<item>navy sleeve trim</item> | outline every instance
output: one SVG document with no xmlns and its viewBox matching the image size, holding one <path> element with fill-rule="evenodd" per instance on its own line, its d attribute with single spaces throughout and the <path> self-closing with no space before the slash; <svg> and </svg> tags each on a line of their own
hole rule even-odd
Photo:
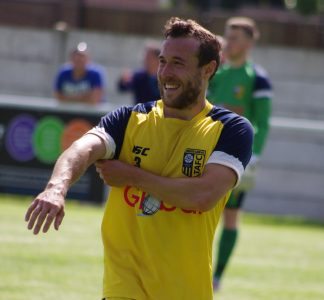
<svg viewBox="0 0 324 300">
<path fill-rule="evenodd" d="M 228 157 L 232 157 L 240 161 L 244 169 L 247 165 L 251 157 L 252 153 L 253 135 L 254 135 L 252 126 L 248 120 L 240 116 L 225 109 L 214 107 L 209 115 L 211 116 L 214 121 L 219 121 L 223 123 L 223 128 L 219 139 L 213 152 L 217 154 L 222 153 L 226 153 Z M 215 156 L 214 159 L 218 159 Z"/>
<path fill-rule="evenodd" d="M 132 111 L 132 107 L 127 107 L 125 106 L 109 113 L 103 117 L 102 117 L 98 127 L 103 128 L 113 139 L 116 145 L 116 148 L 113 159 L 118 159 L 121 151 L 127 127 Z"/>
</svg>

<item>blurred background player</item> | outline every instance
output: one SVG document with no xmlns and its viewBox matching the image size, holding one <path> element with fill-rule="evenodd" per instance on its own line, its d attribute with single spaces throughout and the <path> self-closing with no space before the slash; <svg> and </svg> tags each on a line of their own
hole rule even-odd
<svg viewBox="0 0 324 300">
<path fill-rule="evenodd" d="M 118 84 L 119 91 L 123 92 L 128 91 L 132 91 L 134 99 L 134 104 L 143 103 L 154 100 L 160 100 L 160 94 L 158 86 L 157 75 L 157 71 L 159 62 L 160 46 L 155 43 L 150 43 L 146 45 L 144 53 L 144 64 L 143 68 L 134 71 L 133 73 L 129 71 L 124 72 Z"/>
<path fill-rule="evenodd" d="M 210 84 L 209 93 L 209 99 L 212 103 L 223 106 L 249 119 L 254 128 L 255 134 L 252 158 L 239 187 L 233 191 L 224 211 L 224 224 L 220 239 L 215 271 L 213 281 L 215 291 L 219 288 L 219 282 L 237 241 L 239 221 L 239 211 L 242 205 L 246 192 L 252 189 L 254 185 L 255 170 L 267 138 L 269 127 L 269 120 L 271 112 L 271 106 L 272 88 L 266 73 L 261 67 L 254 64 L 249 60 L 249 55 L 254 43 L 260 35 L 253 20 L 248 18 L 238 17 L 229 19 L 226 24 L 225 31 L 225 42 L 222 56 L 225 61 Z"/>
<path fill-rule="evenodd" d="M 102 101 L 103 101 L 104 77 L 100 67 L 90 63 L 90 59 L 87 44 L 82 42 L 77 45 L 77 48 L 72 51 L 70 55 L 70 63 L 64 64 L 58 72 L 55 82 L 55 98 L 62 103 L 79 103 L 95 105 Z"/>
</svg>

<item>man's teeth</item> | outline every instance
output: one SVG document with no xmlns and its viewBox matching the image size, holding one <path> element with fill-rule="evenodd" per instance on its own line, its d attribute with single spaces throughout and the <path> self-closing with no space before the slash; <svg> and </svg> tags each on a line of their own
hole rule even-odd
<svg viewBox="0 0 324 300">
<path fill-rule="evenodd" d="M 172 84 L 165 84 L 165 88 L 168 89 L 177 89 L 179 86 L 180 85 Z"/>
</svg>

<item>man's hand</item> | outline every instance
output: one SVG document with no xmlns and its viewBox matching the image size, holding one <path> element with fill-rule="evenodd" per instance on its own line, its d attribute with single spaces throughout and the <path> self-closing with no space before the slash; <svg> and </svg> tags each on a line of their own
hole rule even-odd
<svg viewBox="0 0 324 300">
<path fill-rule="evenodd" d="M 255 185 L 256 176 L 259 163 L 259 157 L 253 155 L 242 176 L 240 184 L 235 188 L 234 192 L 247 192 L 253 189 Z"/>
<path fill-rule="evenodd" d="M 108 185 L 117 187 L 129 185 L 133 185 L 133 180 L 135 173 L 138 168 L 117 160 L 100 160 L 95 163 L 96 169 L 99 174 L 100 178 Z"/>
<path fill-rule="evenodd" d="M 45 189 L 42 193 L 39 194 L 31 204 L 27 211 L 25 217 L 25 221 L 28 222 L 28 229 L 30 230 L 34 228 L 33 234 L 38 234 L 43 225 L 43 232 L 46 233 L 54 220 L 54 227 L 57 231 L 61 224 L 65 214 L 64 209 L 64 196 L 54 191 L 49 189 Z"/>
<path fill-rule="evenodd" d="M 153 173 L 117 160 L 101 160 L 95 163 L 97 171 L 106 184 L 119 187 L 124 186 L 132 186 L 140 189 L 158 200 L 180 208 L 191 210 L 207 211 L 213 208 L 219 200 L 223 199 L 227 192 L 233 188 L 237 179 L 237 175 L 231 168 L 217 164 L 208 164 L 205 168 L 204 173 L 198 177 L 184 177 L 174 178 L 157 175 Z"/>
</svg>

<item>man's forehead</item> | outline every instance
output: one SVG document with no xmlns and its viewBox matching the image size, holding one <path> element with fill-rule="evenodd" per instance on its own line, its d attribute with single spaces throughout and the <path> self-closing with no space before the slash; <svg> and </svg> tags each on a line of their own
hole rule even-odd
<svg viewBox="0 0 324 300">
<path fill-rule="evenodd" d="M 196 55 L 198 52 L 200 44 L 198 40 L 192 37 L 181 37 L 175 38 L 169 37 L 162 43 L 161 55 L 176 56 L 186 57 L 189 56 Z"/>
<path fill-rule="evenodd" d="M 234 35 L 243 36 L 241 37 L 246 37 L 246 35 L 243 29 L 241 28 L 233 28 L 229 27 L 225 29 L 225 36 Z"/>
<path fill-rule="evenodd" d="M 88 57 L 89 55 L 87 51 L 74 51 L 76 52 L 72 52 L 72 56 L 74 56 L 77 57 L 75 56 L 82 57 Z"/>
</svg>

